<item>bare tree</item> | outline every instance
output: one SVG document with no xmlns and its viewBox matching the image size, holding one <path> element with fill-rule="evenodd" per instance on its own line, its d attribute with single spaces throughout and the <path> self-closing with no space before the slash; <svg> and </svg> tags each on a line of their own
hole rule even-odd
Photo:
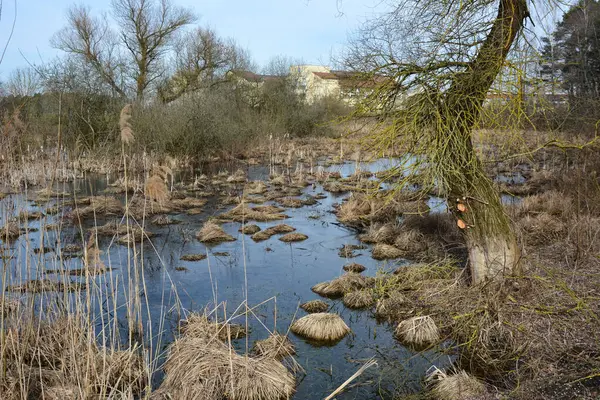
<svg viewBox="0 0 600 400">
<path fill-rule="evenodd" d="M 173 101 L 182 95 L 199 89 L 223 80 L 228 71 L 239 69 L 245 69 L 250 63 L 248 54 L 231 39 L 220 38 L 215 31 L 209 28 L 199 27 L 181 36 L 175 41 L 177 50 L 175 57 L 175 73 L 158 89 L 162 102 L 168 102 Z"/>
<path fill-rule="evenodd" d="M 133 74 L 135 80 L 137 100 L 141 100 L 147 88 L 158 80 L 163 72 L 161 64 L 164 55 L 179 29 L 193 22 L 196 18 L 190 10 L 173 6 L 170 0 L 113 0 L 112 4 L 114 16 L 121 28 L 120 34 L 122 41 L 133 60 L 136 68 Z"/>
<path fill-rule="evenodd" d="M 178 30 L 194 21 L 195 17 L 192 12 L 186 9 L 173 6 L 169 0 L 112 0 L 112 13 L 120 29 L 118 33 L 113 32 L 109 27 L 106 16 L 100 18 L 92 17 L 89 8 L 82 6 L 74 6 L 68 10 L 67 25 L 53 37 L 51 42 L 53 46 L 66 52 L 80 57 L 83 61 L 92 65 L 97 74 L 121 97 L 128 97 L 130 86 L 140 102 L 149 87 L 156 83 L 163 73 L 163 59 Z"/>
<path fill-rule="evenodd" d="M 127 90 L 124 80 L 124 73 L 125 61 L 120 53 L 116 35 L 109 29 L 106 18 L 96 18 L 91 16 L 89 8 L 82 6 L 72 6 L 67 13 L 67 26 L 55 34 L 51 40 L 51 44 L 56 48 L 78 57 L 93 68 L 103 81 L 107 83 L 116 94 L 122 97 L 127 97 Z"/>
<path fill-rule="evenodd" d="M 32 96 L 40 91 L 42 85 L 38 74 L 33 68 L 15 68 L 10 74 L 6 86 L 8 93 L 14 96 Z"/>
<path fill-rule="evenodd" d="M 399 142 L 417 158 L 415 171 L 427 172 L 425 184 L 437 187 L 446 197 L 464 233 L 468 249 L 471 275 L 474 282 L 497 279 L 520 271 L 520 253 L 510 222 L 503 209 L 498 192 L 484 170 L 473 145 L 472 132 L 477 126 L 487 94 L 504 65 L 513 44 L 521 32 L 529 14 L 527 0 L 438 1 L 430 0 L 403 0 L 394 2 L 392 11 L 369 24 L 357 37 L 346 61 L 353 68 L 373 74 L 386 74 L 389 78 L 365 102 L 359 110 L 381 115 L 382 124 L 372 143 L 386 144 Z"/>
</svg>

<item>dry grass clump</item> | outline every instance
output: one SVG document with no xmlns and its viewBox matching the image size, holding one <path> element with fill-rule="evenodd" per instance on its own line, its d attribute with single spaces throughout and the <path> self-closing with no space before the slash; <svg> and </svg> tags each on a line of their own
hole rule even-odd
<svg viewBox="0 0 600 400">
<path fill-rule="evenodd" d="M 439 330 L 433 319 L 429 316 L 420 316 L 416 317 L 410 318 L 399 323 L 395 331 L 395 336 L 404 343 L 405 343 L 417 346 L 422 346 L 434 344 L 440 340 L 440 335 Z"/>
<path fill-rule="evenodd" d="M 399 232 L 398 226 L 392 223 L 380 225 L 378 224 L 374 225 L 370 225 L 368 231 L 365 233 L 360 235 L 359 238 L 361 242 L 368 243 L 380 243 L 393 244 L 395 239 Z"/>
<path fill-rule="evenodd" d="M 428 380 L 434 382 L 431 393 L 436 400 L 468 400 L 485 398 L 487 393 L 485 385 L 478 379 L 470 375 L 464 370 L 449 375 L 437 369 Z"/>
<path fill-rule="evenodd" d="M 250 208 L 246 203 L 242 203 L 231 210 L 220 215 L 218 219 L 228 220 L 232 220 L 238 222 L 251 221 L 249 220 L 260 221 L 271 221 L 282 220 L 288 218 L 287 215 L 276 212 L 277 213 L 265 212 L 260 210 L 268 210 L 265 208 L 258 208 L 260 207 Z"/>
<path fill-rule="evenodd" d="M 290 233 L 286 234 L 279 238 L 280 241 L 285 242 L 297 242 L 306 240 L 309 237 L 306 235 L 301 233 L 293 232 L 294 233 Z"/>
<path fill-rule="evenodd" d="M 252 210 L 263 213 L 271 214 L 275 214 L 283 212 L 284 210 L 283 208 L 275 206 L 276 205 L 265 205 L 261 206 L 258 206 L 252 207 Z"/>
<path fill-rule="evenodd" d="M 271 176 L 270 181 L 272 185 L 281 186 L 286 185 L 287 182 L 285 176 L 281 175 L 273 175 L 275 176 Z"/>
<path fill-rule="evenodd" d="M 375 310 L 375 316 L 380 319 L 385 319 L 390 321 L 395 320 L 400 316 L 403 310 L 409 302 L 406 296 L 401 292 L 397 290 L 394 290 L 386 293 L 385 297 L 382 297 L 377 300 Z"/>
<path fill-rule="evenodd" d="M 180 260 L 185 261 L 190 261 L 192 262 L 199 261 L 203 260 L 207 258 L 207 255 L 205 254 L 187 254 L 180 257 Z"/>
<path fill-rule="evenodd" d="M 321 313 L 325 312 L 329 310 L 329 305 L 325 302 L 321 300 L 311 300 L 300 305 L 300 308 L 309 313 Z"/>
<path fill-rule="evenodd" d="M 244 234 L 248 234 L 252 235 L 262 230 L 261 229 L 258 225 L 252 224 L 248 225 L 243 225 L 243 226 L 239 228 L 239 232 L 243 233 Z"/>
<path fill-rule="evenodd" d="M 12 240 L 17 238 L 22 234 L 19 222 L 12 220 L 13 221 L 8 221 L 1 229 L 0 233 L 0 237 L 4 240 Z"/>
<path fill-rule="evenodd" d="M 74 215 L 83 218 L 89 217 L 95 214 L 98 215 L 123 215 L 124 211 L 124 207 L 118 199 L 108 196 L 96 196 L 89 198 L 89 205 L 82 208 L 77 208 L 73 210 Z"/>
<path fill-rule="evenodd" d="M 352 258 L 356 257 L 355 250 L 359 250 L 366 249 L 367 247 L 363 245 L 348 244 L 345 244 L 339 249 L 338 253 L 339 257 L 344 258 Z"/>
<path fill-rule="evenodd" d="M 344 295 L 343 300 L 343 304 L 347 307 L 353 309 L 359 309 L 371 307 L 375 304 L 375 298 L 373 292 L 370 290 L 361 290 L 359 291 L 351 292 Z"/>
<path fill-rule="evenodd" d="M 230 183 L 245 183 L 247 179 L 246 174 L 243 170 L 239 169 L 232 175 L 227 177 L 226 181 Z"/>
<path fill-rule="evenodd" d="M 254 234 L 250 237 L 255 241 L 263 241 L 268 239 L 276 234 L 290 233 L 296 230 L 292 227 L 286 224 L 280 224 L 270 227 Z"/>
<path fill-rule="evenodd" d="M 393 201 L 382 196 L 370 196 L 358 193 L 354 193 L 351 197 L 340 205 L 337 211 L 337 216 L 339 221 L 347 225 L 363 228 L 370 225 L 374 222 L 380 222 L 385 223 L 395 220 L 399 213 Z"/>
<path fill-rule="evenodd" d="M 347 272 L 354 273 L 361 273 L 365 271 L 366 269 L 366 267 L 360 264 L 356 263 L 351 263 L 343 266 L 343 270 Z"/>
<path fill-rule="evenodd" d="M 377 243 L 372 250 L 372 258 L 379 260 L 395 259 L 406 256 L 406 253 L 394 246 L 382 243 Z"/>
<path fill-rule="evenodd" d="M 323 184 L 323 189 L 331 193 L 343 193 L 349 191 L 351 188 L 347 185 L 341 183 L 337 181 L 329 181 Z"/>
<path fill-rule="evenodd" d="M 313 313 L 296 320 L 291 327 L 291 331 L 298 335 L 308 339 L 320 342 L 337 342 L 351 332 L 350 329 L 339 315 L 331 313 Z"/>
<path fill-rule="evenodd" d="M 304 204 L 303 200 L 297 198 L 289 197 L 285 197 L 278 200 L 278 203 L 285 207 L 290 208 L 299 208 L 304 206 Z"/>
<path fill-rule="evenodd" d="M 196 235 L 197 239 L 204 243 L 219 243 L 227 241 L 235 241 L 236 239 L 232 236 L 226 233 L 220 226 L 213 222 L 209 221 L 203 225 L 200 231 Z"/>
<path fill-rule="evenodd" d="M 170 347 L 168 358 L 164 367 L 166 374 L 165 378 L 156 396 L 163 399 L 172 398 L 210 400 L 216 399 L 247 400 L 278 399 L 290 398 L 295 390 L 295 380 L 292 374 L 278 361 L 269 357 L 250 357 L 239 355 L 231 348 L 224 343 L 198 338 L 185 336 L 175 341 Z"/>
<path fill-rule="evenodd" d="M 292 356 L 296 354 L 294 346 L 287 336 L 282 335 L 277 332 L 273 332 L 267 339 L 256 341 L 253 347 L 254 353 L 258 355 L 279 360 Z"/>
<path fill-rule="evenodd" d="M 180 332 L 188 337 L 201 338 L 208 340 L 218 339 L 223 342 L 227 342 L 229 339 L 234 340 L 245 337 L 247 334 L 245 327 L 241 325 L 211 321 L 205 314 L 197 313 L 191 313 L 180 325 Z"/>
<path fill-rule="evenodd" d="M 36 211 L 22 210 L 17 217 L 18 220 L 23 221 L 27 221 L 36 220 L 40 219 L 44 217 L 44 215 L 42 212 Z"/>
<path fill-rule="evenodd" d="M 175 207 L 180 209 L 201 208 L 207 203 L 207 200 L 193 197 L 186 197 L 182 199 L 175 199 L 171 200 L 171 204 Z"/>
<path fill-rule="evenodd" d="M 566 218 L 572 214 L 574 208 L 573 205 L 573 199 L 569 196 L 557 191 L 552 190 L 539 194 L 525 197 L 521 203 L 517 207 L 517 212 L 519 215 L 540 213 L 544 212 L 554 216 Z"/>
<path fill-rule="evenodd" d="M 244 189 L 244 193 L 249 195 L 252 194 L 263 194 L 267 192 L 267 185 L 262 181 L 254 181 L 247 183 Z"/>
<path fill-rule="evenodd" d="M 311 288 L 312 291 L 324 297 L 334 298 L 341 297 L 347 293 L 363 289 L 372 286 L 373 280 L 358 274 L 352 273 L 348 273 L 328 282 L 323 282 L 316 285 Z"/>
<path fill-rule="evenodd" d="M 542 244 L 547 243 L 553 240 L 557 240 L 566 230 L 567 225 L 562 221 L 556 217 L 544 212 L 534 215 L 526 215 L 517 221 L 517 226 L 525 233 L 527 244 Z"/>
<path fill-rule="evenodd" d="M 0 397 L 4 399 L 39 398 L 51 398 L 61 395 L 60 399 L 80 399 L 85 392 L 85 398 L 115 398 L 139 396 L 146 386 L 147 368 L 141 357 L 138 348 L 116 351 L 99 347 L 96 343 L 91 322 L 75 316 L 52 316 L 42 321 L 37 320 L 29 321 L 5 319 L 6 330 L 3 342 L 3 357 L 7 362 L 4 373 L 0 379 Z"/>
</svg>

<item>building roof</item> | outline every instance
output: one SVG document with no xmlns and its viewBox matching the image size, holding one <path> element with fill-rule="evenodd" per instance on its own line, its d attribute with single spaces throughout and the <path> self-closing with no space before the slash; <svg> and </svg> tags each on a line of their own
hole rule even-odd
<svg viewBox="0 0 600 400">
<path fill-rule="evenodd" d="M 389 80 L 387 77 L 380 75 L 376 75 L 370 76 L 356 72 L 336 70 L 333 70 L 329 72 L 313 72 L 313 74 L 321 79 L 328 80 L 338 80 L 341 87 L 348 88 L 372 88 Z"/>
<path fill-rule="evenodd" d="M 247 81 L 259 83 L 262 82 L 275 80 L 283 78 L 281 76 L 273 75 L 266 75 L 258 74 L 248 71 L 240 70 L 242 71 L 232 71 L 233 74 Z"/>
</svg>

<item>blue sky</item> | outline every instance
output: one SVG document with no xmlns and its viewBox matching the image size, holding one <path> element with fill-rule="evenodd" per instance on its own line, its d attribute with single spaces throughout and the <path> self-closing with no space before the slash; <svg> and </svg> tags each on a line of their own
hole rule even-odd
<svg viewBox="0 0 600 400">
<path fill-rule="evenodd" d="M 247 48 L 257 65 L 265 65 L 272 56 L 284 55 L 310 63 L 329 65 L 331 55 L 341 51 L 349 33 L 355 30 L 364 19 L 380 11 L 382 0 L 172 0 L 176 4 L 193 9 L 199 17 L 198 24 L 214 28 L 221 36 L 232 37 L 243 47 Z M 65 24 L 65 11 L 75 1 L 71 0 L 17 0 L 17 17 L 14 33 L 0 67 L 0 77 L 5 78 L 13 68 L 27 65 L 24 55 L 30 62 L 38 64 L 51 59 L 59 53 L 50 47 L 49 38 Z M 14 15 L 14 0 L 5 0 L 0 25 L 0 44 L 3 48 L 9 35 Z M 79 2 L 90 6 L 98 15 L 109 10 L 111 0 L 84 0 Z"/>
</svg>

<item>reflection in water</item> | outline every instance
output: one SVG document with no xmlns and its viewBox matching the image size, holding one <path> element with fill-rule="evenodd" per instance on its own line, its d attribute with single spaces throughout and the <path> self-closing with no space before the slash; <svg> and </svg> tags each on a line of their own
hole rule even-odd
<svg viewBox="0 0 600 400">
<path fill-rule="evenodd" d="M 155 349 L 158 355 L 173 338 L 173 330 L 180 315 L 172 308 L 176 301 L 174 287 L 183 307 L 189 310 L 201 310 L 206 306 L 226 302 L 228 318 L 247 298 L 250 307 L 257 306 L 249 317 L 251 332 L 248 338 L 237 341 L 236 347 L 244 352 L 255 340 L 267 338 L 270 329 L 286 333 L 293 319 L 306 314 L 297 306 L 305 301 L 320 298 L 309 289 L 317 283 L 335 278 L 343 273 L 342 266 L 348 262 L 356 262 L 368 267 L 364 274 L 374 276 L 380 271 L 393 269 L 396 263 L 378 262 L 371 258 L 369 249 L 355 251 L 354 259 L 339 258 L 338 249 L 346 244 L 360 244 L 354 232 L 338 224 L 330 209 L 346 195 L 333 195 L 326 192 L 327 196 L 314 205 L 285 210 L 290 218 L 283 221 L 309 237 L 306 241 L 290 244 L 282 243 L 277 236 L 256 244 L 249 237 L 238 232 L 240 223 L 226 223 L 222 225 L 225 231 L 238 240 L 213 246 L 204 245 L 195 239 L 195 234 L 208 218 L 224 211 L 213 198 L 199 215 L 172 214 L 171 218 L 182 222 L 175 225 L 159 226 L 146 222 L 146 228 L 155 234 L 150 242 L 136 248 L 143 260 L 143 280 L 140 284 L 150 317 Z M 393 338 L 393 327 L 377 323 L 369 311 L 356 311 L 345 308 L 340 300 L 326 300 L 331 306 L 331 311 L 339 314 L 354 332 L 333 347 L 316 347 L 289 333 L 297 349 L 297 359 L 307 375 L 300 377 L 295 399 L 324 398 L 348 378 L 369 358 L 375 357 L 379 367 L 369 369 L 357 382 L 363 382 L 335 398 L 339 399 L 362 398 L 389 398 L 393 390 L 409 393 L 421 388 L 423 375 L 432 365 L 443 366 L 449 362 L 448 356 L 432 351 L 421 353 L 404 347 Z M 44 222 L 30 221 L 29 228 L 33 230 L 7 247 L 14 257 L 5 261 L 11 274 L 3 284 L 5 286 L 29 273 L 28 279 L 34 279 L 57 258 L 56 253 L 36 254 L 29 249 L 39 246 L 43 236 L 44 246 L 55 248 L 70 243 L 82 243 L 82 234 L 78 226 L 65 226 L 59 236 L 53 231 L 46 231 L 43 225 L 58 222 L 58 218 L 48 215 Z M 117 287 L 119 304 L 124 304 L 129 271 L 134 269 L 126 247 L 115 243 L 114 239 L 102 237 L 99 241 L 103 260 L 112 269 L 109 274 L 91 278 L 94 284 L 111 293 L 113 286 Z M 78 196 L 98 193 L 107 186 L 107 177 L 80 180 L 59 189 L 68 192 L 78 191 Z M 5 211 L 2 222 L 6 220 L 9 205 L 14 205 L 11 214 L 24 207 L 31 211 L 41 211 L 24 193 L 3 200 Z M 120 327 L 126 327 L 126 311 L 112 308 L 109 302 L 94 304 L 95 311 L 111 317 L 116 311 Z M 362 164 L 359 168 L 373 172 L 394 167 L 394 160 L 381 160 L 374 163 Z M 251 180 L 267 179 L 268 167 L 250 166 L 248 173 Z M 327 167 L 348 176 L 354 172 L 354 162 Z M 432 197 L 428 202 L 433 212 L 445 211 L 445 201 Z M 83 223 L 83 232 L 95 225 L 103 225 L 109 218 L 99 218 Z M 187 254 L 207 254 L 208 258 L 198 261 L 182 261 L 181 257 Z M 79 257 L 65 260 L 65 268 L 80 268 L 82 263 Z M 315 195 L 323 191 L 320 185 L 302 190 L 304 195 Z M 257 222 L 262 230 L 279 222 Z M 244 317 L 240 316 L 231 322 L 244 323 Z M 164 317 L 167 325 L 160 325 Z M 100 322 L 97 330 L 103 330 Z"/>
</svg>

